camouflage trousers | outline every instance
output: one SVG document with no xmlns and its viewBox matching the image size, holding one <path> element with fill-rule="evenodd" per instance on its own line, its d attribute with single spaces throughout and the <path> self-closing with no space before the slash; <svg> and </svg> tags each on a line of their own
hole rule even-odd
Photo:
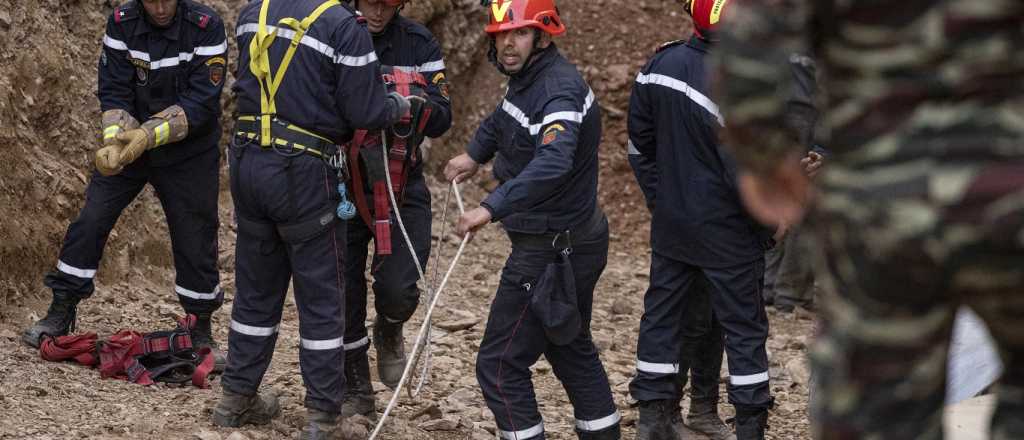
<svg viewBox="0 0 1024 440">
<path fill-rule="evenodd" d="M 943 399 L 946 385 L 947 355 L 956 311 L 962 304 L 971 307 L 988 325 L 1006 370 L 995 388 L 999 401 L 992 420 L 993 440 L 1024 439 L 1024 160 L 981 163 L 944 163 L 923 159 L 874 169 L 845 169 L 836 164 L 823 176 L 821 200 L 810 220 L 819 236 L 828 268 L 819 275 L 822 286 L 822 332 L 809 354 L 818 384 L 812 410 L 814 438 L 823 439 L 942 439 Z"/>
</svg>

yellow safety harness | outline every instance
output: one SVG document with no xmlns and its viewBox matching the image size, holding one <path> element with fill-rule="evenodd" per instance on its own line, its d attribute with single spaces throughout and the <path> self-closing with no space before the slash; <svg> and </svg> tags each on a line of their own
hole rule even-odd
<svg viewBox="0 0 1024 440">
<path fill-rule="evenodd" d="M 260 84 L 261 106 L 261 118 L 248 117 L 250 121 L 258 120 L 260 127 L 260 145 L 264 148 L 272 147 L 271 123 L 276 113 L 276 105 L 274 99 L 289 65 L 302 39 L 309 28 L 325 11 L 332 7 L 341 5 L 338 0 L 327 0 L 319 6 L 308 16 L 300 21 L 294 18 L 288 17 L 281 19 L 273 32 L 268 32 L 267 25 L 267 18 L 270 0 L 263 0 L 259 16 L 258 29 L 250 44 L 249 50 L 250 58 L 250 69 Z M 276 38 L 281 26 L 289 26 L 295 33 L 276 73 L 271 72 L 269 51 L 270 47 Z M 287 128 L 330 142 L 330 141 L 301 128 L 289 124 Z"/>
</svg>

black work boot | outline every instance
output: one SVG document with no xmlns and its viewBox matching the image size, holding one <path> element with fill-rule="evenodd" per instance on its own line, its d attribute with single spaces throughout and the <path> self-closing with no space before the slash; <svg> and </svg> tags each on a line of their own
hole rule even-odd
<svg viewBox="0 0 1024 440">
<path fill-rule="evenodd" d="M 764 440 L 767 426 L 768 412 L 767 408 L 741 406 L 737 405 L 736 409 L 737 413 L 736 418 L 736 436 L 737 440 Z"/>
<path fill-rule="evenodd" d="M 73 331 L 75 326 L 77 305 L 82 298 L 62 290 L 53 290 L 53 298 L 45 317 L 36 322 L 24 332 L 22 340 L 31 347 L 38 348 L 43 338 L 47 336 L 53 337 L 64 336 Z"/>
<path fill-rule="evenodd" d="M 366 350 L 361 350 L 362 354 L 346 356 L 344 369 L 346 381 L 341 410 L 341 415 L 343 419 L 356 415 L 361 415 L 371 420 L 376 420 L 375 401 L 375 396 L 370 377 L 368 356 Z"/>
<path fill-rule="evenodd" d="M 391 389 L 395 389 L 400 380 L 407 362 L 404 349 L 403 323 L 389 323 L 386 318 L 379 314 L 375 319 L 373 331 L 373 343 L 377 353 L 377 368 L 381 382 Z"/>
<path fill-rule="evenodd" d="M 197 321 L 195 327 L 191 330 L 190 334 L 193 345 L 196 351 L 202 348 L 206 347 L 210 348 L 213 355 L 215 364 L 212 372 L 219 373 L 223 372 L 226 366 L 226 356 L 224 352 L 220 350 L 218 345 L 212 335 L 211 313 L 205 313 L 203 314 L 195 314 Z"/>
<path fill-rule="evenodd" d="M 268 424 L 274 418 L 280 414 L 280 406 L 277 395 L 273 393 L 268 393 L 252 395 L 243 395 L 224 389 L 222 397 L 217 403 L 213 410 L 212 421 L 214 425 L 222 427 L 240 427 L 247 424 L 260 425 Z"/>
<path fill-rule="evenodd" d="M 576 430 L 579 440 L 621 440 L 621 433 L 620 426 L 617 424 L 613 426 L 596 432 Z"/>
<path fill-rule="evenodd" d="M 637 424 L 637 433 L 636 440 L 685 440 L 689 437 L 682 423 L 681 410 L 677 401 L 671 400 L 653 400 L 639 402 L 639 418 Z"/>
<path fill-rule="evenodd" d="M 736 440 L 736 436 L 728 426 L 723 422 L 718 413 L 717 408 L 717 402 L 711 401 L 691 400 L 690 407 L 684 424 L 691 429 L 707 436 L 712 440 Z"/>
<path fill-rule="evenodd" d="M 307 424 L 303 429 L 299 438 L 301 440 L 328 440 L 341 438 L 341 422 L 338 413 L 329 413 L 311 408 L 307 410 Z"/>
</svg>

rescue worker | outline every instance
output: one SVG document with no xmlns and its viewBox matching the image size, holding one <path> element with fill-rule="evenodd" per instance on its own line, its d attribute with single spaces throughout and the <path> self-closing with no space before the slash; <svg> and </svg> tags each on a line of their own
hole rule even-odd
<svg viewBox="0 0 1024 440">
<path fill-rule="evenodd" d="M 724 352 L 724 333 L 721 325 L 714 316 L 711 302 L 712 286 L 704 276 L 698 276 L 681 310 L 682 325 L 678 360 L 679 372 L 676 377 L 676 397 L 681 400 L 684 388 L 689 380 L 691 386 L 689 410 L 684 423 L 690 429 L 706 435 L 713 440 L 726 440 L 735 439 L 731 429 L 724 423 L 718 413 L 720 371 Z M 648 210 L 653 214 L 657 193 L 657 169 L 655 163 L 644 160 L 643 155 L 628 155 L 630 165 L 644 196 Z M 691 38 L 695 30 L 692 17 L 688 14 L 683 14 L 680 33 L 684 40 Z M 651 236 L 652 241 L 657 237 Z"/>
<path fill-rule="evenodd" d="M 107 239 L 121 214 L 147 184 L 152 185 L 166 215 L 176 273 L 174 289 L 185 313 L 199 317 L 191 336 L 194 346 L 216 348 L 211 331 L 211 316 L 223 303 L 217 264 L 218 195 L 219 179 L 220 99 L 225 73 L 227 44 L 222 20 L 211 8 L 189 0 L 139 0 L 117 7 L 108 19 L 98 66 L 98 96 L 102 113 L 103 147 L 96 152 L 94 173 L 87 187 L 84 207 L 66 233 L 55 272 L 47 273 L 44 284 L 53 291 L 53 300 L 45 316 L 25 331 L 23 341 L 36 348 L 43 337 L 69 334 L 75 323 L 77 304 L 93 294 L 95 278 Z M 223 369 L 223 355 L 218 352 L 219 364 Z"/>
<path fill-rule="evenodd" d="M 346 241 L 346 223 L 338 221 L 336 211 L 343 199 L 338 186 L 344 182 L 344 152 L 338 146 L 350 140 L 356 128 L 378 129 L 400 120 L 410 109 L 410 101 L 397 93 L 387 94 L 364 20 L 346 4 L 333 0 L 265 0 L 248 3 L 239 14 L 236 34 L 240 55 L 234 91 L 238 98 L 238 113 L 229 154 L 232 192 L 238 231 L 236 246 L 236 288 L 230 328 L 228 365 L 222 379 L 223 394 L 213 411 L 213 423 L 221 427 L 267 423 L 281 411 L 275 394 L 257 392 L 273 354 L 288 283 L 292 280 L 299 317 L 300 365 L 306 392 L 307 421 L 300 439 L 326 439 L 338 431 L 344 381 L 344 256 Z"/>
<path fill-rule="evenodd" d="M 750 211 L 767 222 L 794 223 L 810 208 L 809 230 L 815 230 L 824 248 L 821 333 L 808 352 L 818 387 L 812 403 L 812 436 L 821 439 L 942 439 L 948 352 L 956 313 L 961 306 L 970 306 L 986 323 L 1006 368 L 995 388 L 996 402 L 991 424 L 991 439 L 1024 439 L 1024 218 L 1024 205 L 1020 204 L 1024 179 L 1024 39 L 1024 2 L 960 1 L 885 3 L 788 0 L 769 2 L 731 1 L 729 28 L 722 36 L 717 71 L 719 99 L 728 121 L 724 134 L 741 167 L 740 189 Z M 828 77 L 823 89 L 829 100 L 822 112 L 830 135 L 828 167 L 815 183 L 816 198 L 798 161 L 805 147 L 785 121 L 808 111 L 777 92 L 794 86 L 786 61 L 792 52 L 813 54 Z"/>
<path fill-rule="evenodd" d="M 728 3 L 710 0 L 695 0 L 686 5 L 698 32 L 690 39 L 664 44 L 637 76 L 631 98 L 628 122 L 630 159 L 653 196 L 651 281 L 645 297 L 637 351 L 637 373 L 630 386 L 631 395 L 639 402 L 638 440 L 675 439 L 685 435 L 681 420 L 678 391 L 672 384 L 681 367 L 678 360 L 680 334 L 689 296 L 693 295 L 698 277 L 705 276 L 712 288 L 711 299 L 714 315 L 725 329 L 730 378 L 727 395 L 736 409 L 736 436 L 740 439 L 763 439 L 771 402 L 766 345 L 768 323 L 761 295 L 766 245 L 772 236 L 751 218 L 741 206 L 734 179 L 735 165 L 731 157 L 719 149 L 718 129 L 725 123 L 710 96 L 704 58 L 713 45 L 720 12 Z"/>
<path fill-rule="evenodd" d="M 482 122 L 465 153 L 450 160 L 445 169 L 446 179 L 462 181 L 476 173 L 480 165 L 495 158 L 494 175 L 502 184 L 476 208 L 466 212 L 458 221 L 457 232 L 461 235 L 495 221 L 501 221 L 512 243 L 512 252 L 504 268 L 477 357 L 476 374 L 486 402 L 496 419 L 500 437 L 510 440 L 545 439 L 544 425 L 535 400 L 530 368 L 543 354 L 566 389 L 575 411 L 576 429 L 580 439 L 618 439 L 620 415 L 613 402 L 609 383 L 591 336 L 590 323 L 594 288 L 606 265 L 609 235 L 607 219 L 597 203 L 598 150 L 601 134 L 600 110 L 594 94 L 575 67 L 560 54 L 551 38 L 567 31 L 553 0 L 494 1 L 488 8 L 489 60 L 510 80 L 507 92 L 499 108 Z"/>
<path fill-rule="evenodd" d="M 365 324 L 367 311 L 367 281 L 365 275 L 369 241 L 390 240 L 388 254 L 377 249 L 370 264 L 376 312 L 372 341 L 377 353 L 376 360 L 380 381 L 390 388 L 397 386 L 406 364 L 402 326 L 416 310 L 420 293 L 417 287 L 419 277 L 415 262 L 396 223 L 392 222 L 388 237 L 375 237 L 373 226 L 360 217 L 348 221 L 348 240 L 346 270 L 346 324 L 345 339 L 347 384 L 342 411 L 343 418 L 359 413 L 373 419 L 375 415 L 374 392 L 371 385 L 367 352 L 370 342 Z M 444 134 L 451 126 L 451 115 L 445 67 L 440 45 L 425 26 L 399 14 L 407 0 L 357 0 L 352 4 L 366 18 L 376 54 L 381 63 L 398 70 L 422 74 L 427 81 L 428 99 L 423 113 L 426 119 L 422 135 L 435 138 Z M 392 174 L 405 182 L 392 182 L 396 188 L 404 188 L 396 198 L 400 205 L 400 212 L 420 263 L 425 270 L 430 250 L 432 216 L 429 190 L 423 175 L 423 156 L 418 146 L 409 146 L 415 148 L 408 160 L 396 163 L 405 170 L 391 170 Z M 373 207 L 390 204 L 388 200 L 375 201 L 371 182 L 365 182 L 366 199 Z M 360 161 L 352 160 L 352 165 L 367 167 L 383 167 L 383 163 L 362 155 Z"/>
</svg>

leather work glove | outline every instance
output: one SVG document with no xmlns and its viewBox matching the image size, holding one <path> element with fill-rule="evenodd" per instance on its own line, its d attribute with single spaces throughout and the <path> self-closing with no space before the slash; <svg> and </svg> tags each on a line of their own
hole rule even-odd
<svg viewBox="0 0 1024 440">
<path fill-rule="evenodd" d="M 119 173 L 123 168 L 120 164 L 122 145 L 117 139 L 117 135 L 125 130 L 131 130 L 139 127 L 138 121 L 126 111 L 121 109 L 111 109 L 103 112 L 101 122 L 103 129 L 103 147 L 97 151 L 94 162 L 98 171 L 105 176 L 110 176 Z"/>
<path fill-rule="evenodd" d="M 188 133 L 188 124 L 184 110 L 179 105 L 174 105 L 156 114 L 139 128 L 118 133 L 116 138 L 122 145 L 118 163 L 122 167 L 135 161 L 146 151 L 166 144 L 176 142 L 185 138 Z"/>
<path fill-rule="evenodd" d="M 111 176 L 119 173 L 123 168 L 120 163 L 121 147 L 117 144 L 106 146 L 97 151 L 95 158 L 95 166 L 100 173 L 105 176 Z"/>
<path fill-rule="evenodd" d="M 117 140 L 124 145 L 119 154 L 118 165 L 123 166 L 132 163 L 138 159 L 145 151 L 155 147 L 155 133 L 145 128 L 140 128 L 123 132 L 117 134 Z"/>
</svg>

